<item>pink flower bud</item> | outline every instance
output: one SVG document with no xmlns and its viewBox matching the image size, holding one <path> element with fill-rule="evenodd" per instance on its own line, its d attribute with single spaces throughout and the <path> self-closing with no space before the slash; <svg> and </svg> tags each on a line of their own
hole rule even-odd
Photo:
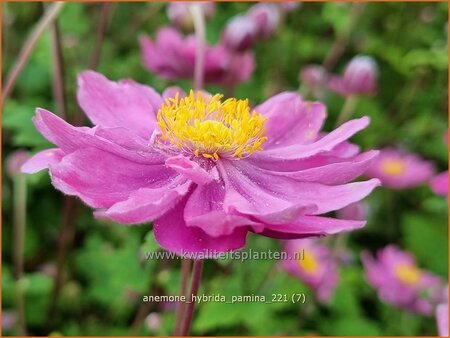
<svg viewBox="0 0 450 338">
<path fill-rule="evenodd" d="M 167 14 L 171 22 L 177 27 L 186 31 L 193 31 L 193 23 L 191 13 L 188 7 L 196 2 L 169 2 L 167 9 Z M 202 6 L 204 15 L 206 20 L 210 19 L 214 16 L 215 12 L 215 4 L 212 2 L 199 2 Z"/>
<path fill-rule="evenodd" d="M 265 38 L 269 37 L 277 29 L 280 19 L 280 14 L 279 10 L 275 4 L 271 3 L 258 3 L 250 8 L 248 12 L 249 16 L 254 20 L 257 26 L 258 32 L 258 36 Z"/>
<path fill-rule="evenodd" d="M 354 220 L 365 220 L 367 219 L 368 211 L 368 205 L 363 202 L 355 202 L 337 211 L 337 216 L 339 219 Z"/>
<path fill-rule="evenodd" d="M 147 317 L 146 316 L 145 323 L 148 329 L 152 332 L 157 332 L 160 330 L 161 326 L 161 317 L 158 313 L 154 312 L 152 312 Z"/>
<path fill-rule="evenodd" d="M 326 82 L 327 74 L 324 68 L 319 65 L 313 64 L 305 67 L 300 73 L 299 79 L 301 84 L 307 86 L 314 94 L 316 96 L 321 92 L 322 88 Z"/>
<path fill-rule="evenodd" d="M 301 2 L 295 1 L 283 1 L 278 3 L 279 8 L 285 13 L 288 13 L 293 11 L 300 7 L 302 4 Z"/>
<path fill-rule="evenodd" d="M 233 50 L 241 52 L 246 50 L 250 48 L 253 44 L 258 33 L 258 28 L 256 22 L 252 19 L 247 16 L 241 15 L 233 18 L 228 22 L 225 28 L 223 33 L 222 40 L 225 46 Z"/>
<path fill-rule="evenodd" d="M 374 94 L 377 89 L 377 84 L 378 68 L 377 64 L 373 58 L 368 56 L 355 56 L 348 64 L 345 69 L 342 80 L 343 80 L 343 84 L 347 93 L 351 95 L 358 94 Z"/>
<path fill-rule="evenodd" d="M 7 167 L 8 173 L 12 176 L 13 176 L 20 173 L 21 166 L 28 160 L 29 156 L 29 155 L 26 151 L 22 150 L 18 150 L 18 151 L 13 152 L 10 156 L 7 163 Z"/>
</svg>

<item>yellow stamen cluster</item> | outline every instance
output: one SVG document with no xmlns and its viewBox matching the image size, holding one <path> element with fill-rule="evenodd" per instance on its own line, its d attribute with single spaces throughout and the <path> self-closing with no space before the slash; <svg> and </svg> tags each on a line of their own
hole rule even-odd
<svg viewBox="0 0 450 338">
<path fill-rule="evenodd" d="M 304 249 L 303 254 L 303 258 L 298 260 L 298 263 L 301 269 L 308 273 L 314 273 L 318 270 L 319 264 L 314 255 L 311 251 Z"/>
<path fill-rule="evenodd" d="M 405 284 L 410 285 L 414 285 L 418 283 L 421 277 L 421 271 L 416 266 L 408 264 L 400 264 L 394 268 L 394 271 L 395 275 L 399 280 Z"/>
<path fill-rule="evenodd" d="M 262 150 L 262 145 L 266 141 L 264 125 L 266 120 L 262 115 L 250 110 L 248 100 L 238 100 L 234 98 L 229 98 L 222 102 L 222 95 L 218 94 L 210 96 L 199 92 L 195 93 L 191 91 L 188 96 L 181 98 L 177 95 L 173 98 L 168 98 L 161 107 L 157 116 L 157 122 L 161 130 L 161 134 L 158 138 L 159 141 L 166 142 L 183 151 L 209 159 L 217 160 L 222 157 L 239 159 L 250 155 L 256 151 Z"/>
<path fill-rule="evenodd" d="M 401 160 L 393 159 L 385 159 L 381 164 L 381 169 L 384 173 L 388 175 L 395 176 L 401 175 L 406 171 L 406 167 L 405 163 Z"/>
</svg>

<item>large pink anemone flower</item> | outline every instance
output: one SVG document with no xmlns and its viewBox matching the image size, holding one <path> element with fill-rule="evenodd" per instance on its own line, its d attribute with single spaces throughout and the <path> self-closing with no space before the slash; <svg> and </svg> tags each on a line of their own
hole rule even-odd
<svg viewBox="0 0 450 338">
<path fill-rule="evenodd" d="M 47 110 L 39 108 L 33 120 L 40 133 L 57 147 L 35 154 L 21 169 L 29 174 L 48 168 L 54 186 L 66 194 L 76 196 L 95 210 L 96 217 L 105 217 L 122 224 L 135 224 L 153 221 L 156 240 L 166 249 L 179 254 L 189 252 L 221 252 L 244 247 L 247 233 L 252 232 L 276 238 L 298 238 L 338 233 L 362 227 L 365 222 L 330 218 L 322 215 L 363 199 L 380 183 L 377 179 L 361 182 L 347 183 L 366 171 L 378 151 L 359 152 L 358 147 L 347 142 L 348 138 L 367 126 L 370 120 L 366 117 L 348 122 L 328 134 L 319 133 L 326 117 L 326 108 L 321 102 L 305 102 L 296 92 L 284 92 L 251 109 L 247 100 L 227 99 L 222 101 L 222 96 L 199 92 L 186 95 L 176 88 L 167 89 L 161 96 L 153 88 L 128 80 L 113 82 L 97 72 L 87 71 L 79 76 L 78 102 L 95 127 L 74 127 Z"/>
<path fill-rule="evenodd" d="M 157 32 L 155 41 L 146 36 L 140 36 L 140 42 L 144 66 L 154 73 L 168 80 L 193 79 L 197 49 L 195 35 L 189 35 L 185 37 L 175 29 L 168 27 L 163 27 Z M 236 52 L 226 47 L 223 43 L 214 46 L 208 45 L 205 46 L 205 55 L 203 71 L 205 82 L 228 86 L 233 86 L 246 81 L 251 77 L 254 69 L 254 60 L 252 52 Z"/>
</svg>

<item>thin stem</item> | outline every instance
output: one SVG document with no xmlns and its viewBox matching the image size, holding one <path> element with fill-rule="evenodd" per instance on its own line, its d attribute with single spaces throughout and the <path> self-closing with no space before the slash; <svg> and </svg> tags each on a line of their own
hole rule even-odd
<svg viewBox="0 0 450 338">
<path fill-rule="evenodd" d="M 100 59 L 101 53 L 101 49 L 105 33 L 108 26 L 111 11 L 112 3 L 106 2 L 101 5 L 101 10 L 99 24 L 97 28 L 96 39 L 94 49 L 91 60 L 90 67 L 92 69 L 96 69 L 98 65 Z"/>
<path fill-rule="evenodd" d="M 24 44 L 20 52 L 16 62 L 12 68 L 9 74 L 3 87 L 2 100 L 2 105 L 6 100 L 12 91 L 17 80 L 28 60 L 39 38 L 52 21 L 56 18 L 61 9 L 65 3 L 63 2 L 57 2 L 52 4 L 49 8 L 41 18 L 36 26 Z"/>
<path fill-rule="evenodd" d="M 353 112 L 357 102 L 357 96 L 353 95 L 349 95 L 351 96 L 346 97 L 344 104 L 339 115 L 337 119 L 336 126 L 337 127 L 345 122 L 350 119 L 351 116 Z"/>
<path fill-rule="evenodd" d="M 201 280 L 203 267 L 203 260 L 194 260 L 193 267 L 192 281 L 190 293 L 190 297 L 188 300 L 181 332 L 180 336 L 188 336 L 190 331 L 191 326 L 196 303 L 194 297 L 198 292 Z"/>
<path fill-rule="evenodd" d="M 57 258 L 56 273 L 53 286 L 48 313 L 47 326 L 50 327 L 53 321 L 56 308 L 57 301 L 61 287 L 62 286 L 64 273 L 63 274 L 64 264 L 69 250 L 72 244 L 75 233 L 75 226 L 74 221 L 77 204 L 77 200 L 73 197 L 67 197 L 64 198 L 63 217 L 62 226 L 59 233 Z"/>
<path fill-rule="evenodd" d="M 204 18 L 202 4 L 194 3 L 189 6 L 193 20 L 195 32 L 196 42 L 196 53 L 194 75 L 194 87 L 196 90 L 200 90 L 203 88 L 204 76 L 204 69 L 205 47 L 205 20 Z"/>
<path fill-rule="evenodd" d="M 20 282 L 22 278 L 24 270 L 24 248 L 26 225 L 26 179 L 24 175 L 19 173 L 15 175 L 13 179 L 14 199 L 14 272 L 17 283 L 17 288 L 15 297 L 17 314 L 17 333 L 22 336 L 26 335 L 25 304 L 24 295 L 22 285 Z"/>
<path fill-rule="evenodd" d="M 366 3 L 356 2 L 352 4 L 349 22 L 345 30 L 337 37 L 323 63 L 323 67 L 324 67 L 326 71 L 330 71 L 336 64 L 345 51 L 351 34 L 354 29 L 359 18 Z"/>
<path fill-rule="evenodd" d="M 56 18 L 51 24 L 52 42 L 53 66 L 54 64 L 53 73 L 53 92 L 57 107 L 57 112 L 62 118 L 66 118 L 66 111 L 65 88 L 64 65 L 64 60 L 62 48 L 61 37 L 58 22 Z"/>
<path fill-rule="evenodd" d="M 181 272 L 180 293 L 179 291 L 180 296 L 186 296 L 187 286 L 188 281 L 189 277 L 189 273 L 191 268 L 191 259 L 183 259 L 182 262 Z M 180 335 L 183 321 L 183 315 L 185 310 L 185 306 L 186 306 L 185 302 L 179 302 L 177 307 L 176 320 L 176 325 L 174 331 L 174 335 L 176 336 Z"/>
</svg>

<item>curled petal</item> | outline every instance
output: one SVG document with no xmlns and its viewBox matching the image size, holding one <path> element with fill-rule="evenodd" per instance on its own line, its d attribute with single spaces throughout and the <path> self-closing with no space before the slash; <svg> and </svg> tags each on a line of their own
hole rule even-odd
<svg viewBox="0 0 450 338">
<path fill-rule="evenodd" d="M 186 225 L 183 215 L 185 206 L 185 201 L 180 203 L 173 209 L 154 222 L 154 232 L 157 242 L 163 247 L 168 250 L 178 254 L 189 253 L 201 253 L 206 254 L 211 253 L 217 253 L 240 249 L 245 246 L 246 235 L 248 230 L 244 228 L 239 228 L 228 235 L 213 237 L 209 235 L 199 228 Z"/>
<path fill-rule="evenodd" d="M 63 151 L 57 148 L 50 148 L 52 149 L 47 149 L 37 153 L 28 160 L 22 165 L 21 170 L 23 173 L 32 174 L 48 168 L 49 166 L 57 163 L 61 161 L 61 160 L 64 155 Z"/>
<path fill-rule="evenodd" d="M 90 206 L 96 208 L 107 208 L 120 201 L 126 200 L 132 192 L 138 189 L 146 187 L 160 187 L 177 174 L 161 165 L 146 165 L 133 162 L 105 151 L 94 148 L 80 149 L 63 157 L 59 163 L 50 165 L 50 172 L 52 181 L 56 188 L 69 195 L 77 196 Z"/>
<path fill-rule="evenodd" d="M 156 125 L 156 114 L 162 103 L 162 99 L 160 95 L 151 88 L 137 83 L 131 80 L 124 80 L 117 82 L 111 81 L 101 74 L 91 71 L 85 71 L 79 75 L 78 80 L 79 89 L 77 95 L 79 103 L 82 108 L 93 123 L 103 127 L 124 127 L 129 129 L 144 138 L 148 138 Z"/>
<path fill-rule="evenodd" d="M 188 179 L 200 185 L 208 183 L 218 178 L 218 173 L 214 166 L 210 173 L 204 169 L 196 162 L 191 160 L 186 157 L 181 155 L 169 158 L 168 158 L 165 163 L 166 166 L 176 171 Z"/>
<path fill-rule="evenodd" d="M 116 203 L 106 210 L 98 211 L 95 213 L 96 217 L 105 217 L 122 224 L 137 224 L 152 221 L 164 214 L 168 212 L 175 206 L 188 191 L 190 183 L 184 179 L 175 178 L 164 186 L 155 188 L 141 188 L 130 193 L 129 197 L 124 201 Z"/>
<path fill-rule="evenodd" d="M 294 92 L 285 92 L 274 96 L 255 108 L 255 111 L 264 115 L 268 119 L 265 126 L 267 130 L 266 135 L 268 139 L 264 144 L 265 149 L 277 148 L 284 147 L 295 144 L 307 144 L 315 141 L 326 117 L 326 108 L 322 103 L 316 102 L 309 102 L 303 101 L 300 95 Z"/>
</svg>

